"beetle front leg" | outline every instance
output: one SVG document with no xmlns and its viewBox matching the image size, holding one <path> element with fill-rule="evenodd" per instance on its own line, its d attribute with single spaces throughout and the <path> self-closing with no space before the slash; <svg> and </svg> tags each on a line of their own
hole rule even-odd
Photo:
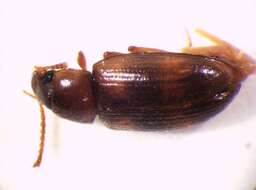
<svg viewBox="0 0 256 190">
<path fill-rule="evenodd" d="M 129 46 L 128 49 L 129 52 L 132 53 L 158 53 L 165 52 L 165 53 L 169 51 L 153 48 L 141 47 L 133 46 Z"/>
<path fill-rule="evenodd" d="M 124 55 L 124 53 L 117 52 L 111 51 L 106 51 L 105 53 L 104 51 L 103 57 L 104 59 L 117 56 L 122 55 Z"/>
<path fill-rule="evenodd" d="M 79 65 L 81 69 L 86 71 L 87 70 L 86 63 L 86 59 L 84 53 L 81 51 L 78 52 L 77 62 Z"/>
</svg>

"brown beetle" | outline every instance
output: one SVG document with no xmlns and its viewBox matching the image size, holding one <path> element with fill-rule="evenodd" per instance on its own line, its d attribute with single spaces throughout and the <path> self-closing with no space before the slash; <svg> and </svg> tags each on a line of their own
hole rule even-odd
<svg viewBox="0 0 256 190">
<path fill-rule="evenodd" d="M 255 72 L 255 61 L 245 53 L 217 37 L 202 30 L 198 29 L 196 32 L 214 42 L 215 46 L 193 48 L 189 39 L 190 45 L 182 50 L 182 53 L 174 53 L 152 48 L 136 47 L 132 46 L 127 50 L 131 53 L 126 54 L 114 52 L 108 52 L 104 53 L 104 59 L 94 64 L 92 74 L 86 70 L 85 56 L 79 51 L 78 60 L 81 70 L 69 69 L 65 63 L 43 67 L 35 67 L 32 79 L 32 89 L 36 95 L 31 95 L 39 101 L 41 112 L 42 128 L 40 148 L 38 159 L 33 166 L 39 166 L 41 162 L 43 153 L 45 126 L 45 119 L 42 105 L 44 105 L 60 116 L 73 121 L 91 123 L 95 119 L 96 115 L 109 127 L 117 129 L 163 129 L 170 128 L 174 126 L 185 125 L 204 120 L 218 113 L 226 107 L 239 90 L 242 81 L 249 75 Z"/>
</svg>

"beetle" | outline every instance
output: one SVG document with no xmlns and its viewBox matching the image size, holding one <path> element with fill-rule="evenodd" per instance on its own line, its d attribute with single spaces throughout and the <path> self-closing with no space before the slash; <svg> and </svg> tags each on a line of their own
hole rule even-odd
<svg viewBox="0 0 256 190">
<path fill-rule="evenodd" d="M 82 69 L 69 69 L 66 63 L 40 67 L 36 66 L 32 78 L 32 88 L 35 95 L 26 93 L 39 101 L 41 113 L 41 138 L 39 154 L 34 166 L 39 166 L 42 160 L 45 136 L 45 119 L 43 105 L 52 110 L 54 113 L 63 118 L 78 122 L 87 123 L 92 123 L 97 115 L 108 127 L 116 129 L 137 130 L 143 130 L 147 129 L 154 130 L 167 129 L 178 126 L 185 126 L 197 122 L 206 120 L 224 109 L 231 101 L 240 89 L 241 82 L 256 71 L 255 61 L 248 55 L 239 49 L 227 42 L 201 29 L 197 29 L 196 32 L 214 43 L 214 46 L 202 47 L 193 47 L 188 34 L 188 46 L 183 49 L 181 53 L 175 53 L 153 48 L 140 47 L 130 46 L 128 49 L 129 53 L 109 52 L 104 53 L 104 58 L 93 65 L 93 69 L 92 73 L 87 70 L 85 57 L 83 53 L 79 51 L 78 58 L 78 63 Z"/>
</svg>

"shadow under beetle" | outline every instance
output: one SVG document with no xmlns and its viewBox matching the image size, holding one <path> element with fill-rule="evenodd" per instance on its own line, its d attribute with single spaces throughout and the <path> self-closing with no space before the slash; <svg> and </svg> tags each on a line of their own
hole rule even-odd
<svg viewBox="0 0 256 190">
<path fill-rule="evenodd" d="M 214 43 L 214 46 L 202 47 L 192 47 L 189 35 L 188 38 L 188 46 L 182 50 L 182 53 L 174 53 L 153 48 L 138 47 L 132 46 L 128 47 L 129 54 L 114 52 L 105 52 L 102 60 L 94 64 L 92 73 L 87 71 L 85 57 L 81 51 L 78 55 L 78 63 L 82 69 L 78 70 L 68 68 L 66 63 L 57 64 L 50 66 L 40 67 L 36 66 L 32 78 L 32 88 L 35 95 L 26 93 L 38 100 L 41 112 L 41 134 L 39 154 L 34 166 L 39 166 L 42 160 L 45 136 L 45 119 L 43 105 L 50 109 L 59 116 L 69 120 L 86 123 L 92 123 L 97 115 L 109 127 L 114 129 L 141 130 L 149 129 L 154 130 L 164 129 L 182 125 L 189 125 L 195 122 L 205 120 L 223 110 L 233 98 L 239 90 L 243 80 L 247 78 L 250 74 L 255 73 L 255 60 L 237 48 L 213 35 L 197 28 L 196 32 Z"/>
</svg>

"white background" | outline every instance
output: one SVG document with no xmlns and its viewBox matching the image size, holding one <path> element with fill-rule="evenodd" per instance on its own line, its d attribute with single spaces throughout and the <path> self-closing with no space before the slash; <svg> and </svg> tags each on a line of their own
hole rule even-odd
<svg viewBox="0 0 256 190">
<path fill-rule="evenodd" d="M 226 110 L 203 124 L 197 125 L 186 131 L 176 130 L 165 132 L 137 132 L 115 131 L 106 128 L 98 121 L 92 125 L 74 123 L 53 117 L 51 111 L 47 110 L 47 135 L 44 159 L 41 167 L 34 169 L 32 165 L 37 153 L 39 137 L 39 110 L 37 102 L 21 93 L 23 89 L 30 90 L 30 80 L 34 65 L 48 65 L 66 61 L 73 67 L 77 68 L 76 59 L 77 52 L 81 50 L 85 51 L 90 70 L 93 63 L 101 59 L 104 51 L 109 50 L 126 52 L 129 45 L 138 45 L 166 49 L 172 51 L 177 51 L 185 45 L 185 28 L 191 29 L 199 27 L 217 35 L 256 56 L 256 29 L 255 25 L 256 11 L 256 0 L 198 0 L 190 1 L 180 0 L 172 1 L 156 0 L 102 1 L 98 0 L 90 1 L 74 0 L 66 1 L 46 0 L 42 1 L 28 0 L 0 0 L 0 80 L 1 84 L 0 115 L 0 190 L 37 189 L 87 189 L 92 190 L 99 189 L 124 190 L 138 189 L 185 190 L 189 189 L 204 190 L 253 190 L 256 185 L 256 102 L 255 98 L 256 78 L 252 77 L 245 81 L 239 94 Z M 194 42 L 202 43 L 196 36 L 192 35 Z"/>
</svg>

